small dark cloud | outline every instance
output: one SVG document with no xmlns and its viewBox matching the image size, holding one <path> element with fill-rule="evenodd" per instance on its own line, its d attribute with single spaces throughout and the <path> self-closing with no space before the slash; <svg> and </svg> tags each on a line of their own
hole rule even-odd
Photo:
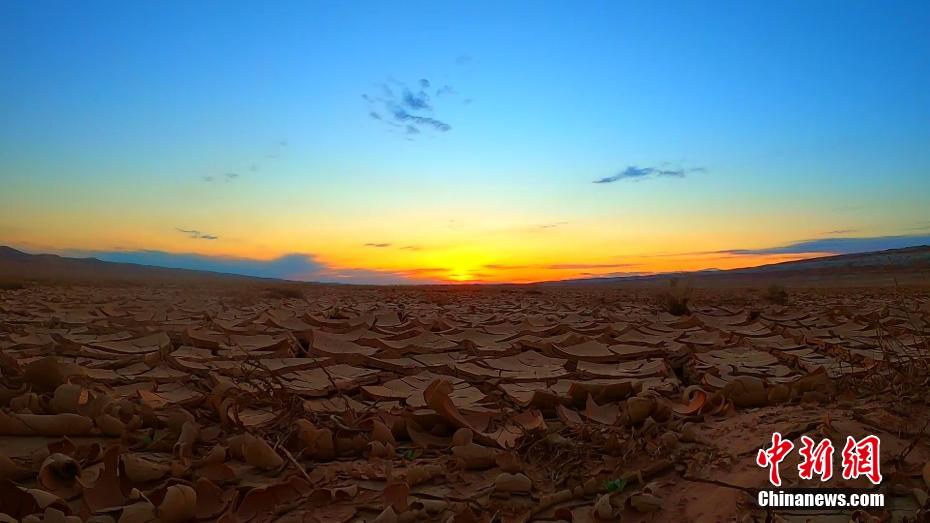
<svg viewBox="0 0 930 523">
<path fill-rule="evenodd" d="M 191 230 L 180 228 L 176 228 L 177 231 L 186 234 L 189 238 L 193 239 L 214 240 L 218 239 L 218 236 L 212 234 L 204 233 L 200 231 L 196 230 Z"/>
<path fill-rule="evenodd" d="M 822 234 L 827 235 L 840 235 L 854 233 L 859 231 L 856 229 L 836 229 L 838 230 L 827 231 Z"/>
<path fill-rule="evenodd" d="M 254 172 L 258 171 L 259 167 L 257 164 L 253 163 L 251 165 L 250 163 L 249 170 L 250 172 Z"/>
<path fill-rule="evenodd" d="M 279 140 L 277 143 L 278 147 L 287 147 L 288 145 L 288 140 L 284 139 L 285 140 Z"/>
<path fill-rule="evenodd" d="M 369 116 L 373 119 L 378 120 L 382 120 L 382 118 L 380 114 L 378 112 L 374 111 L 370 111 L 369 114 Z"/>
<path fill-rule="evenodd" d="M 417 125 L 431 127 L 441 132 L 446 132 L 451 130 L 451 126 L 448 124 L 439 120 L 429 117 L 416 116 L 400 108 L 395 108 L 393 115 L 396 120 L 401 121 L 411 122 Z"/>
<path fill-rule="evenodd" d="M 415 127 L 412 125 L 407 125 L 405 129 L 406 133 L 409 134 L 418 134 L 420 133 L 419 129 Z"/>
<path fill-rule="evenodd" d="M 462 54 L 462 55 L 457 56 L 455 60 L 456 64 L 460 66 L 464 66 L 469 64 L 473 61 L 471 56 L 466 54 Z"/>
<path fill-rule="evenodd" d="M 419 82 L 420 86 L 422 89 L 426 89 L 430 87 L 430 81 L 427 79 L 421 79 Z"/>
<path fill-rule="evenodd" d="M 559 227 L 568 224 L 568 222 L 564 221 L 560 222 L 558 222 L 546 224 L 539 225 L 535 228 L 544 230 L 547 229 L 551 229 Z"/>
<path fill-rule="evenodd" d="M 409 245 L 407 246 L 403 246 L 399 248 L 402 250 L 415 251 L 419 251 L 423 249 L 421 246 L 413 245 Z"/>
<path fill-rule="evenodd" d="M 424 91 L 420 91 L 415 93 L 405 88 L 402 99 L 403 104 L 410 109 L 416 111 L 430 111 L 433 109 L 429 95 Z"/>
<path fill-rule="evenodd" d="M 215 181 L 222 180 L 226 182 L 230 182 L 240 177 L 239 173 L 231 172 L 227 172 L 219 176 L 203 176 L 202 180 L 208 183 L 217 182 Z M 256 170 L 258 166 L 254 166 Z"/>
<path fill-rule="evenodd" d="M 596 180 L 592 183 L 601 184 L 613 183 L 622 180 L 642 180 L 657 177 L 672 177 L 683 178 L 691 173 L 706 172 L 705 167 L 683 168 L 670 168 L 665 166 L 659 167 L 646 167 L 628 166 L 627 168 L 613 175 Z"/>
<path fill-rule="evenodd" d="M 452 95 L 457 94 L 456 89 L 450 85 L 447 84 L 435 90 L 435 95 L 438 97 L 446 95 Z"/>
<path fill-rule="evenodd" d="M 363 245 L 367 247 L 382 248 L 386 248 L 391 246 L 393 244 L 389 243 L 378 243 L 370 242 L 372 243 L 367 243 Z"/>
</svg>

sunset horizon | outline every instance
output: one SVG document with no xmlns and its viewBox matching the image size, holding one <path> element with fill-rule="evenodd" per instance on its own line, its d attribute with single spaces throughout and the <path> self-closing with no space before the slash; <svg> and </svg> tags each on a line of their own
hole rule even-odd
<svg viewBox="0 0 930 523">
<path fill-rule="evenodd" d="M 176 4 L 171 13 L 140 4 L 61 5 L 55 15 L 16 1 L 3 7 L 4 69 L 17 72 L 0 83 L 0 179 L 0 243 L 29 252 L 312 281 L 359 283 L 525 282 L 757 266 L 777 262 L 930 243 L 929 71 L 920 65 L 929 48 L 920 34 L 925 7 L 905 3 L 887 7 L 833 3 L 788 7 L 745 4 L 722 16 L 685 1 L 674 8 L 647 4 L 571 6 L 557 3 L 449 4 L 405 11 L 368 3 L 362 17 L 347 5 L 297 4 L 264 11 L 242 2 L 223 10 L 207 4 Z"/>
</svg>

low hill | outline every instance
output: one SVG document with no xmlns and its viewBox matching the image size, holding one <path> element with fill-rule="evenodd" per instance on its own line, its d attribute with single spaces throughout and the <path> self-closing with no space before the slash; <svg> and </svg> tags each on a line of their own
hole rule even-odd
<svg viewBox="0 0 930 523">
<path fill-rule="evenodd" d="M 751 267 L 726 270 L 712 270 L 659 274 L 655 275 L 581 279 L 546 282 L 541 285 L 571 285 L 628 284 L 650 286 L 662 284 L 675 277 L 705 286 L 753 286 L 766 283 L 776 283 L 798 286 L 858 286 L 919 285 L 930 286 L 930 246 L 916 246 L 905 248 L 863 253 L 837 255 Z"/>
<path fill-rule="evenodd" d="M 31 281 L 38 282 L 80 282 L 84 283 L 143 282 L 155 282 L 176 283 L 195 282 L 278 281 L 251 277 L 205 271 L 156 267 L 136 264 L 107 262 L 92 258 L 71 258 L 50 254 L 30 254 L 5 246 L 0 246 L 0 282 L 11 283 Z"/>
</svg>

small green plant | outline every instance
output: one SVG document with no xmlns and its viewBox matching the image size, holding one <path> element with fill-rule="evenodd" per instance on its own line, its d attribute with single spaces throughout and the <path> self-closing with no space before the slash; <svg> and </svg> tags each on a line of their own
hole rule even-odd
<svg viewBox="0 0 930 523">
<path fill-rule="evenodd" d="M 693 293 L 693 289 L 690 283 L 681 284 L 677 278 L 672 278 L 669 283 L 669 289 L 661 295 L 661 300 L 663 308 L 672 315 L 679 316 L 690 314 L 689 302 Z"/>
<path fill-rule="evenodd" d="M 604 487 L 608 493 L 621 492 L 625 489 L 626 484 L 626 480 L 622 478 L 615 478 L 617 479 L 612 479 L 605 482 Z"/>
</svg>

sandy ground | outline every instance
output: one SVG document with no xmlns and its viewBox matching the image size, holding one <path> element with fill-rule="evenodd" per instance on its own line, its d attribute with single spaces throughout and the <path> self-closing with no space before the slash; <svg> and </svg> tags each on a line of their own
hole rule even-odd
<svg viewBox="0 0 930 523">
<path fill-rule="evenodd" d="M 138 286 L 30 286 L 0 290 L 0 511 L 10 520 L 176 521 L 199 520 L 250 521 L 845 521 L 922 520 L 930 476 L 930 433 L 926 366 L 930 333 L 930 292 L 918 289 L 790 289 L 784 294 L 729 289 L 696 293 L 686 314 L 670 315 L 655 291 L 596 287 L 393 288 L 320 286 L 150 285 Z M 805 512 L 766 511 L 756 507 L 752 489 L 767 486 L 767 470 L 755 465 L 757 450 L 768 445 L 775 430 L 799 444 L 801 435 L 834 441 L 836 471 L 846 436 L 880 435 L 883 483 L 835 478 L 825 486 L 863 488 L 887 494 L 884 510 Z M 785 486 L 820 487 L 823 483 L 798 479 L 796 450 L 780 465 Z"/>
</svg>

